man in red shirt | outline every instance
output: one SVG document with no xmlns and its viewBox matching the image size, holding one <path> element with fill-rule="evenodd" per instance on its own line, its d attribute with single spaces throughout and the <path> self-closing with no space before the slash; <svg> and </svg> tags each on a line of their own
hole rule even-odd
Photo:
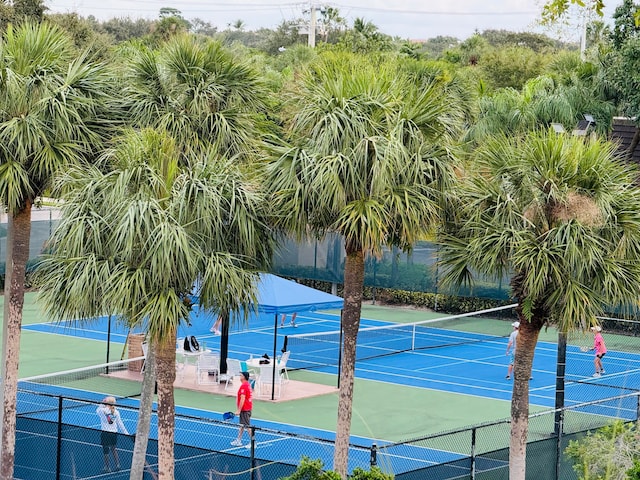
<svg viewBox="0 0 640 480">
<path fill-rule="evenodd" d="M 236 446 L 242 446 L 242 437 L 245 429 L 249 430 L 252 407 L 252 393 L 251 386 L 249 382 L 250 373 L 245 371 L 241 373 L 241 384 L 237 393 L 237 404 L 236 415 L 239 415 L 240 427 L 237 439 L 231 442 L 231 445 Z M 249 443 L 245 448 L 250 448 L 251 444 Z"/>
</svg>

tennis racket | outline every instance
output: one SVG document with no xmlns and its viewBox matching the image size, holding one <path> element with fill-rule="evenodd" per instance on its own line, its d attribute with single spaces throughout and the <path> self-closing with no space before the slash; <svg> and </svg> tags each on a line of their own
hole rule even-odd
<svg viewBox="0 0 640 480">
<path fill-rule="evenodd" d="M 580 351 L 583 352 L 589 352 L 587 351 L 591 350 L 591 348 L 587 346 L 580 346 Z"/>
<path fill-rule="evenodd" d="M 225 421 L 229 421 L 234 419 L 236 414 L 230 411 L 222 414 L 222 419 Z"/>
</svg>

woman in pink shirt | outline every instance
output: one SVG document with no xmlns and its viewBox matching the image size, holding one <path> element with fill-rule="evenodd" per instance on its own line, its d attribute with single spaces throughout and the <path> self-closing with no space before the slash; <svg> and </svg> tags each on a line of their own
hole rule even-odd
<svg viewBox="0 0 640 480">
<path fill-rule="evenodd" d="M 594 345 L 592 349 L 595 351 L 594 366 L 595 364 L 595 372 L 594 377 L 599 377 L 605 373 L 602 363 L 602 359 L 605 355 L 607 351 L 604 340 L 601 334 L 601 330 L 602 330 L 600 326 L 594 326 L 590 328 L 594 334 Z"/>
</svg>

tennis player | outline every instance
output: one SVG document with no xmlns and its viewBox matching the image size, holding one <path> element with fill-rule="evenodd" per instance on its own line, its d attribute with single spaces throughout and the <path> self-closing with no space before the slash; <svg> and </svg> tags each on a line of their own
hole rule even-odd
<svg viewBox="0 0 640 480">
<path fill-rule="evenodd" d="M 508 372 L 505 378 L 510 379 L 513 371 L 514 365 L 515 356 L 516 348 L 516 340 L 519 330 L 520 322 L 517 321 L 512 323 L 513 330 L 510 335 L 509 338 L 506 351 L 506 355 L 510 357 L 509 361 Z"/>
<path fill-rule="evenodd" d="M 114 460 L 116 470 L 120 470 L 120 463 L 116 447 L 117 443 L 117 436 L 119 429 L 123 434 L 130 435 L 121 419 L 120 412 L 115 408 L 116 401 L 113 396 L 107 396 L 102 400 L 102 404 L 98 406 L 96 411 L 101 421 L 101 441 L 104 457 L 104 472 L 110 472 L 109 451 L 112 455 Z"/>
<path fill-rule="evenodd" d="M 595 369 L 594 377 L 599 377 L 605 373 L 602 362 L 602 358 L 604 357 L 607 352 L 606 346 L 603 338 L 601 333 L 602 329 L 600 326 L 594 326 L 590 328 L 594 334 L 594 345 L 592 349 L 595 351 L 594 363 Z"/>
<path fill-rule="evenodd" d="M 237 404 L 236 415 L 239 415 L 240 426 L 237 439 L 231 442 L 231 445 L 236 446 L 242 446 L 242 439 L 244 431 L 249 429 L 252 410 L 252 391 L 249 381 L 250 373 L 244 370 L 241 374 L 241 384 L 237 393 Z M 245 448 L 251 448 L 250 442 Z"/>
</svg>

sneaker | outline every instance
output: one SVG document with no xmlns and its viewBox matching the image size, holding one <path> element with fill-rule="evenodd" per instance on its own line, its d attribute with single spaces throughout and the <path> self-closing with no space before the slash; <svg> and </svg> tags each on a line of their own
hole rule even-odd
<svg viewBox="0 0 640 480">
<path fill-rule="evenodd" d="M 297 328 L 297 325 L 295 323 L 291 323 L 291 326 L 295 328 Z"/>
<path fill-rule="evenodd" d="M 605 370 L 604 369 L 600 371 L 601 374 L 605 374 Z"/>
<path fill-rule="evenodd" d="M 596 372 L 593 376 L 594 378 L 601 377 L 601 374 L 598 372 Z"/>
<path fill-rule="evenodd" d="M 121 469 L 121 467 L 118 463 L 115 468 L 116 471 L 120 471 Z"/>
<path fill-rule="evenodd" d="M 239 440 L 235 440 L 231 442 L 231 445 L 234 446 L 242 446 L 242 442 Z"/>
<path fill-rule="evenodd" d="M 283 328 L 287 325 L 282 324 L 281 323 L 280 328 Z"/>
<path fill-rule="evenodd" d="M 510 379 L 510 375 L 506 375 L 505 378 L 505 379 L 509 380 Z"/>
<path fill-rule="evenodd" d="M 102 471 L 104 472 L 102 473 L 109 473 L 111 471 L 110 468 L 105 466 Z"/>
<path fill-rule="evenodd" d="M 251 449 L 251 445 L 250 443 L 246 445 L 245 446 L 246 449 Z"/>
<path fill-rule="evenodd" d="M 216 329 L 213 333 L 215 334 L 213 335 L 221 335 L 221 331 Z"/>
</svg>

